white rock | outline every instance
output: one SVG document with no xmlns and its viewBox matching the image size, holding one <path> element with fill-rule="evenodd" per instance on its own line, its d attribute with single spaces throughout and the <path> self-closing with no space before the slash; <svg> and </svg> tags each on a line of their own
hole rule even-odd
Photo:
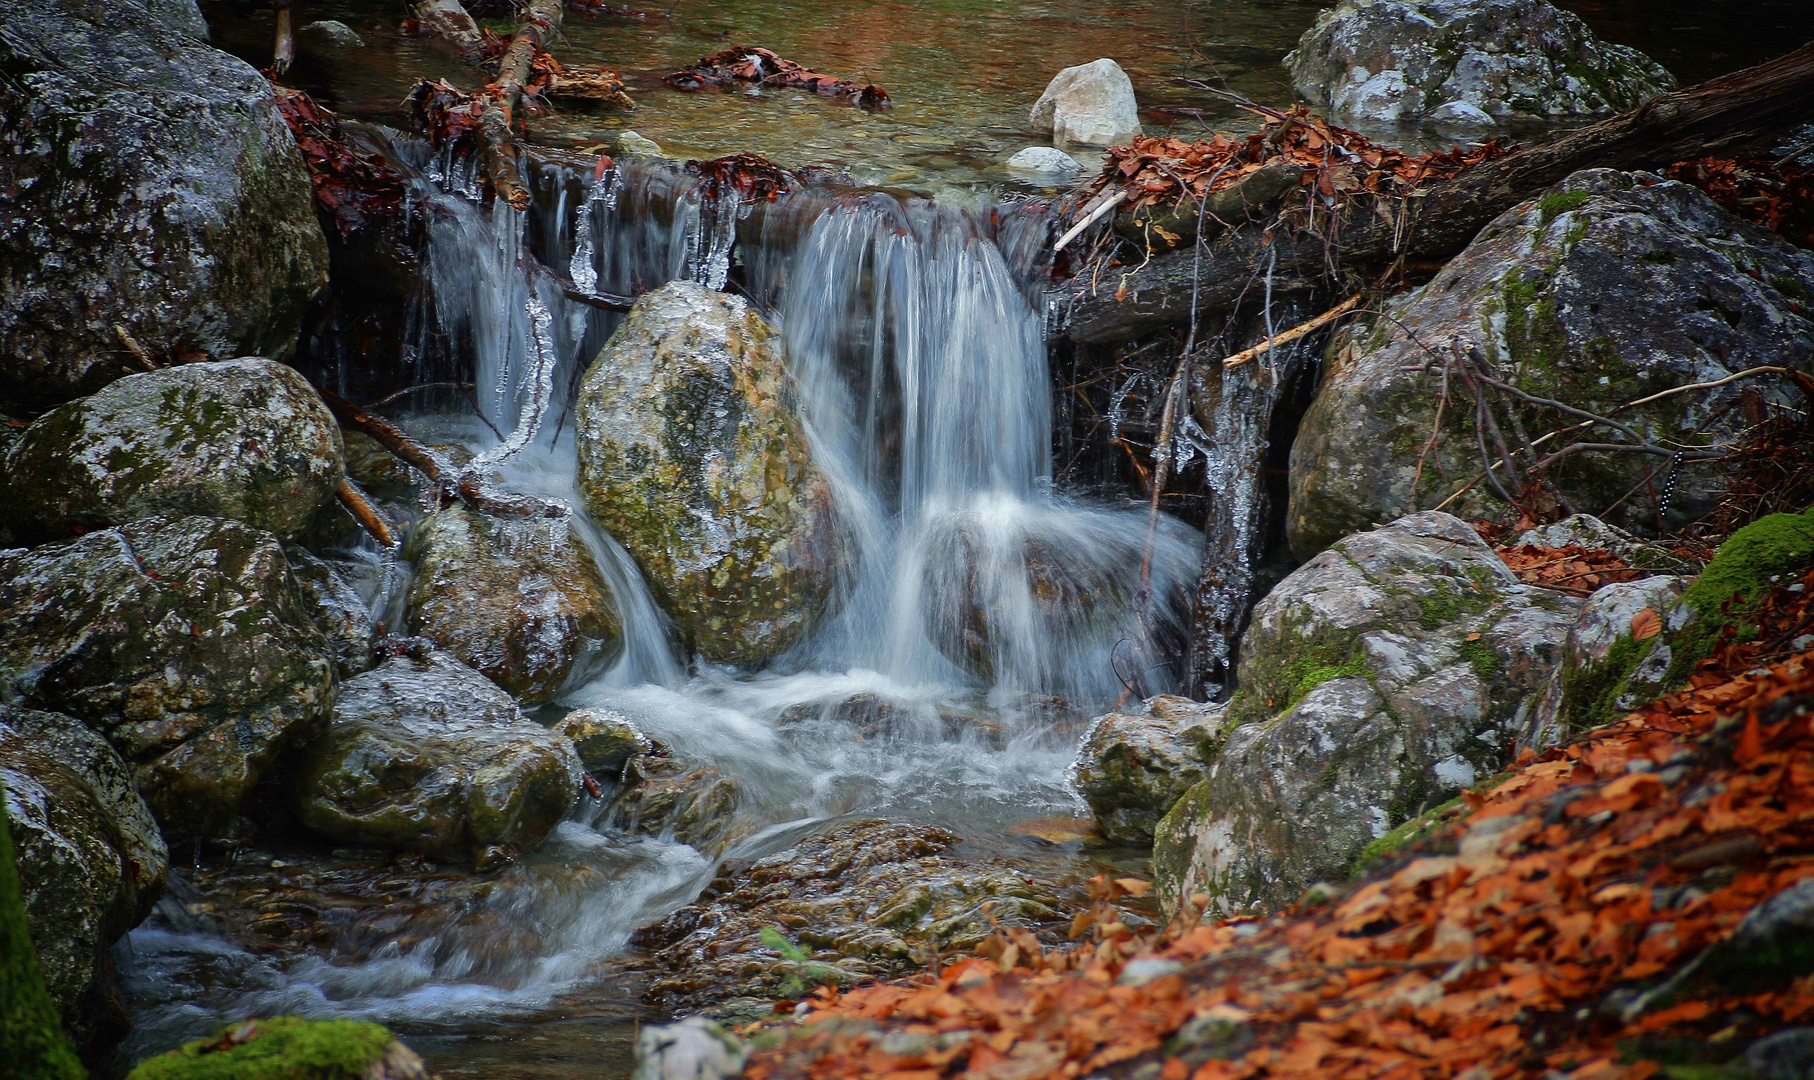
<svg viewBox="0 0 1814 1080">
<path fill-rule="evenodd" d="M 1036 146 L 1026 148 L 1013 155 L 1005 165 L 1010 172 L 1034 178 L 1067 179 L 1082 171 L 1083 165 L 1069 155 L 1053 147 Z"/>
<path fill-rule="evenodd" d="M 642 136 L 633 130 L 625 130 L 616 137 L 615 148 L 619 156 L 634 158 L 664 158 L 668 156 L 657 142 Z"/>
<path fill-rule="evenodd" d="M 706 1017 L 692 1016 L 673 1024 L 647 1027 L 637 1034 L 632 1080 L 725 1080 L 740 1073 L 748 1051 L 737 1037 Z"/>
<path fill-rule="evenodd" d="M 1137 103 L 1131 82 L 1115 60 L 1104 58 L 1087 64 L 1065 69 L 1055 76 L 1033 108 L 1029 119 L 1035 131 L 1052 132 L 1058 144 L 1106 146 L 1124 143 L 1141 133 Z"/>
</svg>

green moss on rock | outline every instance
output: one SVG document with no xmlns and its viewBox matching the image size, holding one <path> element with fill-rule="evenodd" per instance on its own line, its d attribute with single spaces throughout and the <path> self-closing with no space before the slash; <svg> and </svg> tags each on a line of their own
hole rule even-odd
<svg viewBox="0 0 1814 1080">
<path fill-rule="evenodd" d="M 79 1080 L 86 1075 L 65 1037 L 40 973 L 26 918 L 7 820 L 5 789 L 0 784 L 0 1057 L 20 1080 Z"/>
<path fill-rule="evenodd" d="M 213 1038 L 195 1041 L 169 1053 L 141 1062 L 127 1080 L 365 1080 L 383 1060 L 394 1041 L 390 1032 L 377 1024 L 347 1020 L 308 1020 L 292 1016 L 247 1022 Z"/>
</svg>

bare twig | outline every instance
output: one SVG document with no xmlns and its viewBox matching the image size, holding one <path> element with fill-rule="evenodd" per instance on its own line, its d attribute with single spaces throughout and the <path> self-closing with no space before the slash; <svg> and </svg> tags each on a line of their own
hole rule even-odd
<svg viewBox="0 0 1814 1080">
<path fill-rule="evenodd" d="M 159 366 L 152 359 L 148 353 L 143 347 L 123 325 L 115 323 L 113 329 L 129 353 L 133 356 L 137 363 L 147 371 L 157 370 Z"/>
<path fill-rule="evenodd" d="M 1112 193 L 1096 199 L 1087 207 L 1085 216 L 1055 243 L 1054 251 L 1061 250 L 1092 224 L 1111 211 L 1127 198 L 1126 191 L 1118 189 Z"/>
<path fill-rule="evenodd" d="M 1221 362 L 1225 368 L 1238 367 L 1279 346 L 1288 344 L 1316 331 L 1355 309 L 1362 298 L 1357 294 L 1333 308 L 1299 325 L 1272 336 L 1250 348 L 1226 358 Z"/>
<path fill-rule="evenodd" d="M 335 491 L 336 497 L 366 532 L 385 547 L 395 547 L 397 543 L 387 522 L 349 479 L 342 478 Z"/>
</svg>

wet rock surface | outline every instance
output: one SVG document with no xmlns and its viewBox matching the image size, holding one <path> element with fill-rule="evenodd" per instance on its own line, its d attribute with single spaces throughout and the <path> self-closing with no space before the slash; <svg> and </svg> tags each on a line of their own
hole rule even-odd
<svg viewBox="0 0 1814 1080">
<path fill-rule="evenodd" d="M 568 713 L 553 729 L 572 740 L 585 768 L 602 777 L 620 777 L 625 766 L 634 755 L 652 752 L 654 748 L 652 740 L 641 732 L 627 716 L 611 708 L 583 708 Z"/>
<path fill-rule="evenodd" d="M 411 641 L 377 667 L 342 684 L 328 731 L 310 747 L 296 780 L 298 817 L 313 831 L 341 842 L 412 851 L 451 862 L 471 858 L 498 844 L 529 852 L 538 846 L 578 799 L 583 772 L 572 741 L 529 720 L 506 693 L 447 653 Z"/>
<path fill-rule="evenodd" d="M 1034 131 L 1051 132 L 1057 144 L 1104 147 L 1125 143 L 1142 132 L 1133 84 L 1115 60 L 1104 58 L 1086 64 L 1064 69 L 1055 76 L 1035 104 L 1030 114 L 1030 125 Z"/>
<path fill-rule="evenodd" d="M 577 668 L 583 673 L 609 661 L 621 645 L 621 630 L 614 599 L 593 558 L 575 534 L 570 519 L 482 514 L 456 505 L 422 519 L 411 535 L 405 551 L 417 568 L 409 594 L 408 630 L 434 641 L 529 706 L 549 701 Z"/>
<path fill-rule="evenodd" d="M 1107 714 L 1096 721 L 1085 738 L 1075 766 L 1076 787 L 1088 803 L 1105 839 L 1131 844 L 1151 843 L 1158 821 L 1204 776 L 1205 760 L 1219 751 L 1223 736 L 1224 708 L 1163 694 L 1123 712 Z"/>
<path fill-rule="evenodd" d="M 32 940 L 47 989 L 76 1044 L 91 1060 L 103 1056 L 130 1029 L 130 1017 L 115 985 L 108 949 L 144 917 L 163 890 L 168 854 L 156 821 L 140 796 L 131 769 L 105 741 L 76 718 L 0 704 L 0 782 Z"/>
<path fill-rule="evenodd" d="M 370 607 L 347 565 L 321 558 L 292 544 L 286 550 L 302 601 L 312 612 L 314 620 L 328 638 L 339 676 L 346 678 L 370 669 L 376 661 L 374 653 L 381 636 Z"/>
<path fill-rule="evenodd" d="M 632 755 L 621 767 L 621 789 L 608 808 L 608 819 L 614 826 L 631 833 L 671 837 L 713 857 L 747 832 L 747 824 L 738 820 L 737 813 L 744 803 L 743 784 L 712 766 L 681 758 L 659 747 Z"/>
<path fill-rule="evenodd" d="M 826 480 L 810 457 L 778 336 L 741 299 L 676 281 L 644 295 L 585 376 L 576 410 L 580 488 L 590 514 L 633 555 L 664 608 L 704 659 L 756 665 L 800 640 L 827 597 L 835 575 L 830 495 Z"/>
<path fill-rule="evenodd" d="M 1445 499 L 1482 469 L 1474 433 L 1472 400 L 1453 387 L 1440 432 L 1435 425 L 1445 355 L 1476 348 L 1500 379 L 1530 393 L 1605 416 L 1626 403 L 1684 383 L 1712 381 L 1760 364 L 1808 367 L 1814 354 L 1814 318 L 1802 300 L 1814 290 L 1814 256 L 1728 214 L 1695 189 L 1644 174 L 1588 169 L 1500 216 L 1427 285 L 1392 305 L 1393 318 L 1336 338 L 1324 384 L 1305 416 L 1291 454 L 1288 526 L 1293 553 L 1305 560 L 1341 536 Z M 1553 463 L 1546 475 L 1574 505 L 1639 534 L 1656 528 L 1657 498 L 1643 492 L 1625 499 L 1657 464 L 1643 453 L 1580 453 Z M 1650 442 L 1687 441 L 1698 432 L 1729 439 L 1749 422 L 1734 404 L 1750 389 L 1792 405 L 1787 381 L 1768 375 L 1619 411 L 1618 420 Z M 1681 462 L 1665 522 L 1696 520 L 1715 506 L 1722 482 L 1707 463 Z M 1532 437 L 1576 418 L 1532 407 L 1519 413 Z M 1484 511 L 1493 496 L 1481 484 L 1452 504 L 1462 517 Z M 1420 451 L 1435 432 L 1439 437 L 1418 471 Z"/>
<path fill-rule="evenodd" d="M 0 700 L 67 713 L 100 732 L 134 766 L 141 789 L 171 843 L 224 837 L 233 829 L 242 801 L 283 752 L 321 729 L 333 700 L 334 674 L 330 645 L 303 602 L 283 548 L 274 536 L 236 521 L 190 516 L 180 519 L 153 518 L 89 534 L 72 543 L 0 552 Z"/>
<path fill-rule="evenodd" d="M 1511 740 L 1529 718 L 1561 657 L 1561 644 L 1582 603 L 1565 594 L 1524 585 L 1466 523 L 1447 514 L 1426 512 L 1348 538 L 1293 572 L 1257 605 L 1240 649 L 1239 688 L 1227 709 L 1228 739 L 1199 783 L 1159 822 L 1153 867 L 1162 902 L 1174 908 L 1194 893 L 1209 894 L 1214 910 L 1233 913 L 1283 906 L 1316 881 L 1341 879 L 1366 845 L 1424 809 L 1438 805 L 1504 766 Z"/>
<path fill-rule="evenodd" d="M 944 829 L 868 820 L 839 825 L 784 852 L 750 863 L 729 862 L 697 901 L 638 934 L 635 942 L 650 952 L 638 964 L 651 974 L 648 995 L 654 1002 L 713 1006 L 714 1012 L 769 1011 L 769 1003 L 826 984 L 848 984 L 920 968 L 935 949 L 944 954 L 967 952 L 995 932 L 995 924 L 1045 929 L 1069 915 L 1057 894 L 1004 860 L 965 862 L 953 854 L 960 838 Z"/>
<path fill-rule="evenodd" d="M 12 73 L 0 96 L 0 274 L 0 408 L 33 411 L 94 392 L 121 376 L 141 369 L 113 327 L 120 324 L 156 358 L 280 355 L 295 340 L 305 308 L 327 281 L 327 253 L 300 153 L 276 108 L 270 83 L 250 65 L 206 45 L 208 30 L 193 1 L 129 0 L 99 8 L 69 0 L 9 0 L 1 6 L 0 66 Z"/>
<path fill-rule="evenodd" d="M 1387 124 L 1424 118 L 1448 127 L 1488 127 L 1511 120 L 1595 115 L 1625 110 L 1675 86 L 1675 79 L 1660 65 L 1635 50 L 1599 40 L 1578 17 L 1543 0 L 1350 0 L 1323 11 L 1284 62 L 1298 91 L 1345 123 Z"/>
<path fill-rule="evenodd" d="M 14 528 L 27 527 L 39 539 L 63 538 L 90 529 L 156 516 L 203 515 L 236 519 L 289 539 L 306 528 L 345 475 L 339 430 L 326 406 L 296 370 L 258 357 L 216 363 L 199 363 L 121 378 L 90 397 L 68 403 L 37 419 L 3 460 L 7 495 L 26 518 Z"/>
</svg>

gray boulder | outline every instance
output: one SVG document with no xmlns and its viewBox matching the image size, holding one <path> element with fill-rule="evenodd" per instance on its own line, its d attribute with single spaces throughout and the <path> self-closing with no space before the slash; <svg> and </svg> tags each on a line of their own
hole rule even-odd
<svg viewBox="0 0 1814 1080">
<path fill-rule="evenodd" d="M 1558 548 L 1576 545 L 1584 548 L 1611 551 L 1635 569 L 1675 573 L 1691 573 L 1693 566 L 1661 544 L 1644 540 L 1588 514 L 1576 513 L 1556 522 L 1527 530 L 1516 537 L 1514 544 Z"/>
<path fill-rule="evenodd" d="M 130 0 L 98 6 L 70 0 L 0 0 L 0 66 L 9 72 L 0 96 L 0 295 L 0 409 L 33 411 L 99 390 L 122 375 L 141 370 L 113 327 L 122 326 L 156 358 L 280 355 L 292 346 L 308 303 L 327 283 L 328 253 L 314 210 L 309 178 L 267 80 L 251 65 L 206 45 L 207 29 L 193 0 Z"/>
<path fill-rule="evenodd" d="M 639 1030 L 636 1039 L 631 1080 L 727 1080 L 740 1074 L 749 1050 L 738 1037 L 707 1017 L 694 1015 L 672 1024 L 650 1026 Z"/>
<path fill-rule="evenodd" d="M 1563 645 L 1563 659 L 1518 741 L 1538 751 L 1556 743 L 1573 731 L 1612 722 L 1670 689 L 1666 684 L 1675 659 L 1672 638 L 1693 620 L 1693 610 L 1680 601 L 1693 579 L 1660 574 L 1640 581 L 1605 585 L 1588 597 Z M 1635 636 L 1636 620 L 1647 610 L 1657 617 L 1657 631 L 1641 639 Z"/>
<path fill-rule="evenodd" d="M 576 802 L 584 771 L 571 740 L 528 719 L 506 693 L 447 653 L 413 642 L 402 653 L 343 684 L 327 733 L 311 746 L 296 779 L 298 814 L 304 825 L 331 839 L 357 845 L 411 850 L 436 859 L 457 861 L 482 854 L 489 846 L 509 844 L 524 852 L 538 847 Z"/>
<path fill-rule="evenodd" d="M 381 636 L 370 606 L 349 572 L 348 564 L 326 560 L 292 544 L 285 549 L 304 604 L 310 609 L 316 623 L 327 636 L 339 675 L 345 678 L 370 669 L 375 663 L 374 652 Z"/>
<path fill-rule="evenodd" d="M 577 667 L 583 671 L 610 659 L 621 646 L 621 629 L 613 596 L 588 549 L 580 542 L 569 519 L 481 514 L 455 505 L 425 518 L 411 533 L 406 552 L 417 568 L 409 593 L 408 632 L 428 638 L 530 706 L 550 700 Z"/>
<path fill-rule="evenodd" d="M 585 768 L 599 776 L 616 778 L 622 775 L 626 764 L 636 755 L 650 753 L 655 748 L 652 740 L 641 732 L 628 717 L 614 709 L 597 707 L 574 710 L 568 713 L 554 729 L 572 740 Z"/>
<path fill-rule="evenodd" d="M 163 889 L 167 866 L 166 845 L 136 786 L 132 770 L 103 739 L 78 720 L 59 714 L 0 705 L 0 783 L 23 890 L 24 905 L 40 967 L 52 1000 L 84 1055 L 93 1058 L 107 1051 L 130 1029 L 130 1017 L 113 981 L 108 949 L 146 916 Z"/>
<path fill-rule="evenodd" d="M 591 516 L 632 554 L 666 611 L 703 658 L 720 663 L 757 664 L 784 651 L 802 637 L 825 601 L 836 575 L 830 486 L 810 456 L 778 335 L 740 299 L 687 282 L 674 282 L 643 295 L 587 373 L 576 408 L 580 488 Z"/>
<path fill-rule="evenodd" d="M 1030 112 L 1032 130 L 1051 133 L 1058 145 L 1108 146 L 1126 143 L 1142 133 L 1135 94 L 1130 80 L 1115 60 L 1104 58 L 1086 64 L 1064 69 L 1053 78 Z"/>
<path fill-rule="evenodd" d="M 1239 650 L 1239 688 L 1228 705 L 1226 742 L 1200 782 L 1159 822 L 1153 862 L 1162 903 L 1172 910 L 1193 893 L 1207 893 L 1218 911 L 1234 913 L 1287 905 L 1313 882 L 1340 879 L 1369 843 L 1504 766 L 1511 738 L 1528 720 L 1561 657 L 1561 642 L 1582 604 L 1578 598 L 1521 583 L 1467 524 L 1447 514 L 1425 512 L 1346 539 L 1296 570 L 1257 604 Z"/>
<path fill-rule="evenodd" d="M 318 731 L 332 704 L 335 671 L 328 641 L 304 605 L 283 548 L 274 536 L 236 521 L 191 516 L 176 520 L 153 518 L 89 534 L 72 543 L 0 552 L 0 700 L 74 715 L 102 734 L 135 768 L 139 785 L 171 843 L 225 837 L 234 826 L 241 802 L 286 748 Z"/>
<path fill-rule="evenodd" d="M 1151 843 L 1158 822 L 1204 775 L 1204 760 L 1220 752 L 1224 708 L 1170 695 L 1160 695 L 1126 712 L 1112 713 L 1097 719 L 1086 736 L 1074 769 L 1076 786 L 1087 802 L 1105 838 L 1131 844 Z"/>
<path fill-rule="evenodd" d="M 1435 426 L 1445 356 L 1475 348 L 1501 379 L 1530 394 L 1604 415 L 1628 402 L 1687 383 L 1709 381 L 1758 365 L 1809 366 L 1814 353 L 1814 316 L 1804 301 L 1814 290 L 1814 254 L 1729 215 L 1696 189 L 1644 174 L 1589 169 L 1498 217 L 1427 285 L 1391 304 L 1392 319 L 1354 328 L 1332 341 L 1325 382 L 1304 418 L 1291 452 L 1288 527 L 1293 553 L 1305 560 L 1341 536 L 1449 498 L 1481 471 L 1471 398 L 1452 384 L 1440 431 Z M 1641 533 L 1656 526 L 1657 497 L 1637 489 L 1659 461 L 1641 453 L 1580 453 L 1553 463 L 1547 476 L 1577 507 L 1618 507 L 1607 523 Z M 1735 404 L 1748 387 L 1789 405 L 1793 394 L 1787 379 L 1770 376 L 1669 397 L 1618 413 L 1620 421 L 1653 442 L 1688 441 L 1698 433 L 1732 437 L 1749 422 Z M 1692 521 L 1712 509 L 1724 485 L 1710 464 L 1688 462 L 1677 468 L 1667 521 Z M 1532 437 L 1576 418 L 1533 406 L 1521 415 Z M 1484 483 L 1451 504 L 1457 514 L 1474 517 L 1495 505 Z M 1606 429 L 1591 441 L 1616 441 L 1625 437 Z"/>
<path fill-rule="evenodd" d="M 311 47 L 326 52 L 346 51 L 363 48 L 365 43 L 362 37 L 348 25 L 338 20 L 318 20 L 302 26 L 297 35 Z"/>
<path fill-rule="evenodd" d="M 1579 18 L 1543 0 L 1347 0 L 1322 12 L 1285 61 L 1297 90 L 1344 122 L 1386 124 L 1423 118 L 1447 127 L 1487 127 L 1510 120 L 1596 115 L 1630 108 L 1677 85 L 1669 72 L 1637 50 L 1600 41 Z"/>
<path fill-rule="evenodd" d="M 1031 180 L 1050 183 L 1060 183 L 1068 181 L 1083 171 L 1084 167 L 1077 159 L 1062 151 L 1052 147 L 1033 146 L 1025 148 L 1011 156 L 1006 163 L 1006 168 L 1009 172 Z"/>
<path fill-rule="evenodd" d="M 4 458 L 7 492 L 22 517 L 16 526 L 44 538 L 60 538 L 93 528 L 157 516 L 203 515 L 237 519 L 289 539 L 306 528 L 346 475 L 338 425 L 311 386 L 291 367 L 257 357 L 191 365 L 122 377 L 91 396 L 64 405 L 36 419 Z"/>
<path fill-rule="evenodd" d="M 655 746 L 632 755 L 620 766 L 622 787 L 607 811 L 612 824 L 626 832 L 670 837 L 714 857 L 748 832 L 750 822 L 739 820 L 738 813 L 744 802 L 744 788 L 736 778 L 725 776 L 718 768 L 673 756 L 664 747 Z"/>
</svg>

